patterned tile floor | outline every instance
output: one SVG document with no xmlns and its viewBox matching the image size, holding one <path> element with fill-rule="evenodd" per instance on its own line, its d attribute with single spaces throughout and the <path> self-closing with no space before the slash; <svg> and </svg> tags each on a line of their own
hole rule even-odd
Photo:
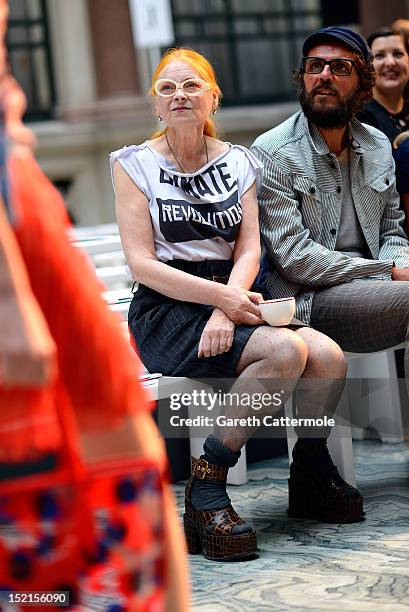
<svg viewBox="0 0 409 612">
<path fill-rule="evenodd" d="M 292 520 L 286 518 L 288 465 L 286 456 L 251 465 L 248 471 L 249 485 L 229 488 L 230 495 L 237 512 L 257 529 L 259 556 L 256 560 L 228 563 L 207 561 L 202 555 L 189 556 L 192 582 L 192 611 L 197 612 L 240 612 L 270 610 L 299 612 L 309 610 L 338 610 L 367 612 L 401 612 L 409 610 L 409 443 L 387 445 L 374 441 L 354 442 L 354 454 L 358 486 L 363 495 L 367 516 L 364 522 L 351 525 L 320 524 L 309 520 Z M 181 514 L 184 486 L 177 483 L 175 489 Z"/>
</svg>

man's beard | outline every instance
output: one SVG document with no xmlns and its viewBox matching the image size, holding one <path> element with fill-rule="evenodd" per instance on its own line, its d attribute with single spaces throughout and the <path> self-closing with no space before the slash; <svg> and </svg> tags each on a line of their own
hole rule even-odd
<svg viewBox="0 0 409 612">
<path fill-rule="evenodd" d="M 320 128 L 333 129 L 341 128 L 345 127 L 360 108 L 360 88 L 359 84 L 348 96 L 342 98 L 332 85 L 323 86 L 325 85 L 316 86 L 310 93 L 306 93 L 304 81 L 302 80 L 298 93 L 299 101 L 303 111 L 309 121 Z M 317 108 L 314 103 L 314 90 L 323 89 L 333 91 L 337 98 L 339 104 L 325 107 L 321 107 Z"/>
</svg>

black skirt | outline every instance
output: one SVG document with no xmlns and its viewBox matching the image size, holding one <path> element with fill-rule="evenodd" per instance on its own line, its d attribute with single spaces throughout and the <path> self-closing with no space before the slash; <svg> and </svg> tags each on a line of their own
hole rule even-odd
<svg viewBox="0 0 409 612">
<path fill-rule="evenodd" d="M 130 306 L 128 320 L 130 329 L 134 338 L 141 358 L 148 371 L 161 373 L 168 376 L 183 376 L 195 378 L 232 378 L 236 376 L 235 369 L 248 339 L 258 326 L 246 325 L 236 325 L 233 343 L 229 352 L 212 357 L 197 358 L 198 346 L 203 330 L 213 311 L 213 306 L 198 304 L 169 298 L 143 285 L 139 285 Z M 232 268 L 232 261 L 216 261 L 188 262 L 176 260 L 167 263 L 171 266 L 201 277 L 220 279 L 229 275 Z"/>
</svg>

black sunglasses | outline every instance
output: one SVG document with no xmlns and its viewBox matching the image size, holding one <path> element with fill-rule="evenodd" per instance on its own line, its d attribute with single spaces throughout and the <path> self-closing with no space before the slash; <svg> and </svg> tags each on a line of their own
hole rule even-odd
<svg viewBox="0 0 409 612">
<path fill-rule="evenodd" d="M 331 73 L 338 76 L 347 76 L 351 74 L 355 61 L 353 60 L 341 58 L 336 58 L 331 60 L 327 60 L 317 57 L 302 57 L 302 72 L 309 74 L 318 74 L 322 72 L 327 64 L 329 65 Z"/>
</svg>

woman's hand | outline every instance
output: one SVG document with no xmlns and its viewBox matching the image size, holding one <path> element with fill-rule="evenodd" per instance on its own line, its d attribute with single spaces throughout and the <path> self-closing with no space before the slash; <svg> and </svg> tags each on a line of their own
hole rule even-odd
<svg viewBox="0 0 409 612">
<path fill-rule="evenodd" d="M 0 199 L 0 387 L 31 387 L 44 386 L 52 382 L 55 378 L 57 370 L 57 354 L 56 347 L 43 314 L 32 292 L 26 269 L 14 235 L 8 223 L 3 206 Z"/>
<path fill-rule="evenodd" d="M 215 306 L 221 309 L 235 324 L 245 324 L 254 325 L 263 324 L 264 322 L 261 318 L 260 310 L 258 304 L 263 300 L 263 296 L 259 293 L 249 291 L 237 286 L 229 285 L 222 285 L 218 293 Z"/>
<path fill-rule="evenodd" d="M 395 281 L 408 281 L 409 279 L 409 268 L 398 268 L 395 266 L 393 266 L 391 272 L 391 279 Z"/>
<path fill-rule="evenodd" d="M 28 294 L 21 299 L 17 299 L 12 295 L 2 295 L 0 302 L 0 385 L 7 387 L 42 387 L 53 381 L 56 375 L 57 365 L 56 348 L 42 313 L 34 298 Z"/>
<path fill-rule="evenodd" d="M 233 322 L 223 311 L 218 308 L 215 308 L 202 333 L 199 344 L 198 351 L 198 358 L 205 357 L 215 356 L 229 351 L 233 342 L 235 326 Z"/>
</svg>

